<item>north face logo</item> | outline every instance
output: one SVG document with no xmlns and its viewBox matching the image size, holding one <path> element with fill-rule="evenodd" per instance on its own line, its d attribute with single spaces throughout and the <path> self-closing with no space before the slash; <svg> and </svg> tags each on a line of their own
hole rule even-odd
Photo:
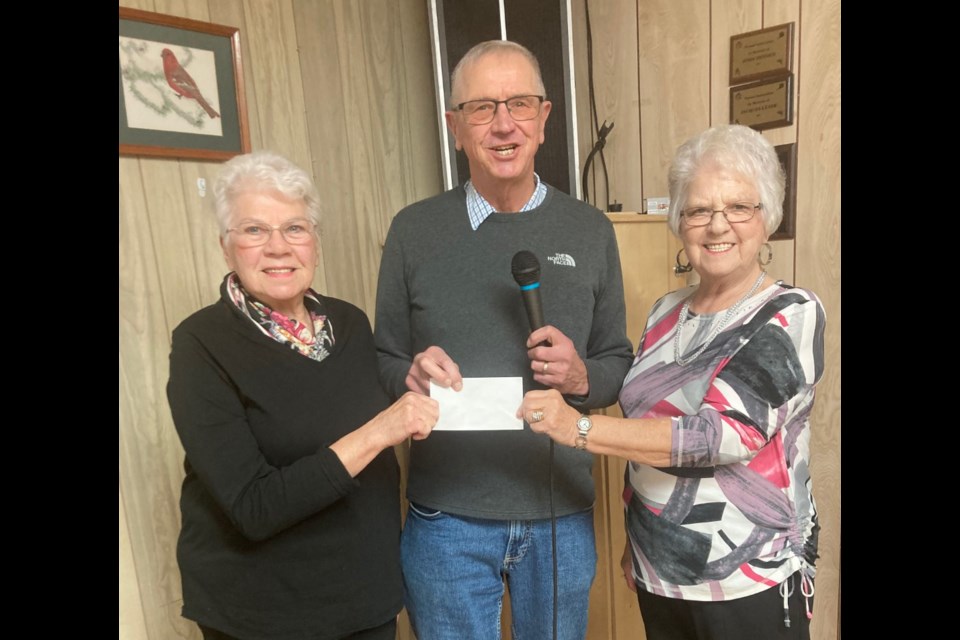
<svg viewBox="0 0 960 640">
<path fill-rule="evenodd" d="M 562 266 L 566 266 L 575 267 L 576 265 L 575 261 L 569 254 L 561 253 L 557 253 L 553 256 L 548 256 L 546 259 L 556 265 Z"/>
</svg>

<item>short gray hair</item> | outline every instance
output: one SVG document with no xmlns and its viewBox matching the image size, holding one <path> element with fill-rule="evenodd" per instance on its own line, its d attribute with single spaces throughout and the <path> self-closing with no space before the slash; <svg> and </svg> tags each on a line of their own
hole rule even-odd
<svg viewBox="0 0 960 640">
<path fill-rule="evenodd" d="M 721 125 L 709 129 L 689 139 L 678 148 L 669 172 L 670 209 L 668 215 L 668 223 L 672 231 L 679 236 L 680 218 L 687 201 L 689 184 L 693 181 L 700 170 L 711 165 L 734 171 L 753 181 L 757 189 L 762 205 L 761 211 L 766 233 L 771 234 L 779 225 L 782 218 L 785 186 L 785 175 L 773 145 L 757 131 L 742 125 Z"/>
<path fill-rule="evenodd" d="M 313 223 L 318 225 L 320 220 L 320 208 L 318 194 L 309 175 L 295 164 L 283 156 L 271 151 L 263 150 L 234 157 L 223 165 L 214 186 L 214 203 L 221 237 L 225 236 L 231 217 L 235 200 L 241 194 L 252 191 L 275 190 L 287 198 L 301 201 L 305 204 L 308 216 Z"/>
<path fill-rule="evenodd" d="M 535 72 L 536 88 L 540 95 L 547 98 L 538 60 L 527 48 L 517 43 L 506 40 L 488 40 L 473 46 L 458 62 L 451 75 L 451 107 L 455 107 L 459 100 L 459 90 L 464 69 L 489 54 L 510 53 L 516 53 L 524 57 L 530 64 Z"/>
</svg>

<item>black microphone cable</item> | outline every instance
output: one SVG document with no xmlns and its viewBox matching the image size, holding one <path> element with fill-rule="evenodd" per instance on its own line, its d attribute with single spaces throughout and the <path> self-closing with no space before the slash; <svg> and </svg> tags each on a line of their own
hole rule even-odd
<svg viewBox="0 0 960 640">
<path fill-rule="evenodd" d="M 607 137 L 614 126 L 612 122 L 608 125 L 606 119 L 598 131 L 598 138 L 586 159 L 584 165 L 584 169 L 582 177 L 582 187 L 584 194 L 584 200 L 589 202 L 588 175 L 595 155 L 599 152 L 604 171 L 603 172 L 605 183 L 605 193 L 609 196 L 609 181 L 603 154 L 602 151 L 605 146 Z M 611 207 L 608 202 L 608 209 Z"/>
<path fill-rule="evenodd" d="M 540 268 L 539 260 L 532 252 L 524 250 L 516 253 L 511 261 L 511 270 L 514 280 L 520 287 L 531 330 L 531 332 L 545 325 L 539 292 Z M 553 590 L 552 633 L 553 640 L 558 639 L 558 573 L 556 516 L 554 498 L 554 441 L 549 437 L 549 500 L 550 512 Z"/>
<path fill-rule="evenodd" d="M 557 640 L 558 636 L 558 572 L 557 549 L 557 535 L 556 518 L 554 500 L 554 442 L 552 438 L 549 438 L 549 474 L 550 496 L 551 538 L 552 547 L 553 573 L 553 626 L 552 630 L 553 636 L 553 640 Z"/>
<path fill-rule="evenodd" d="M 586 35 L 588 88 L 590 111 L 593 121 L 593 128 L 597 138 L 585 162 L 582 177 L 583 200 L 590 203 L 587 178 L 593 157 L 599 153 L 604 179 L 605 194 L 607 201 L 604 211 L 611 210 L 608 172 L 603 151 L 606 142 L 606 138 L 614 126 L 612 121 L 608 127 L 605 119 L 603 126 L 599 126 L 596 102 L 593 74 L 593 59 L 592 32 L 589 9 L 589 0 L 584 0 Z M 595 198 L 594 206 L 598 205 L 599 199 Z"/>
</svg>

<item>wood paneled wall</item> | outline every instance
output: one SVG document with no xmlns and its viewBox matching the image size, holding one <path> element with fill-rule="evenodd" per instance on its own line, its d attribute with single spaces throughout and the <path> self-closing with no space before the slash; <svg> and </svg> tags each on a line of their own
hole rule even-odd
<svg viewBox="0 0 960 640">
<path fill-rule="evenodd" d="M 381 248 L 392 216 L 406 204 L 439 192 L 441 183 L 426 0 L 178 0 L 120 0 L 124 6 L 239 27 L 253 149 L 275 149 L 314 174 L 322 203 L 321 248 L 323 259 L 313 283 L 322 292 L 354 302 L 372 316 Z M 199 638 L 196 626 L 180 617 L 181 597 L 175 550 L 179 527 L 179 501 L 183 454 L 167 408 L 165 391 L 171 330 L 189 314 L 214 301 L 226 269 L 218 243 L 211 189 L 220 163 L 127 158 L 119 160 L 120 268 L 120 638 L 127 640 Z M 197 178 L 207 180 L 207 196 L 198 194 Z"/>
<path fill-rule="evenodd" d="M 794 62 L 795 84 L 793 125 L 763 132 L 773 144 L 798 143 L 797 219 L 795 239 L 772 242 L 775 258 L 768 270 L 773 276 L 817 292 L 827 311 L 826 368 L 813 417 L 813 478 L 821 525 L 820 544 L 812 635 L 816 640 L 839 637 L 840 525 L 840 121 L 840 0 L 572 0 L 573 4 L 575 63 L 581 155 L 584 159 L 596 138 L 589 114 L 585 6 L 588 1 L 592 29 L 594 81 L 599 119 L 616 122 L 605 149 L 610 185 L 609 202 L 622 202 L 624 211 L 641 211 L 643 197 L 668 196 L 667 171 L 676 146 L 708 126 L 729 123 L 729 36 L 788 22 L 795 22 Z M 643 638 L 636 601 L 619 578 L 618 548 L 609 566 L 598 568 L 598 576 L 614 575 L 612 587 L 597 583 L 591 602 L 591 638 Z M 623 515 L 611 507 L 597 526 L 612 546 L 622 545 Z M 597 478 L 611 496 L 620 491 L 622 480 L 605 461 Z M 595 170 L 589 191 L 603 196 L 603 182 Z"/>
<path fill-rule="evenodd" d="M 595 84 L 600 118 L 617 122 L 605 151 L 610 174 L 611 199 L 623 203 L 625 211 L 642 210 L 642 197 L 666 195 L 666 172 L 675 148 L 686 138 L 710 125 L 727 122 L 729 36 L 789 21 L 795 21 L 795 123 L 766 133 L 773 143 L 798 142 L 797 239 L 775 243 L 774 275 L 818 292 L 828 312 L 827 367 L 814 416 L 814 479 L 822 526 L 813 638 L 838 638 L 840 503 L 840 278 L 839 274 L 840 164 L 840 0 L 589 0 L 593 33 Z M 439 192 L 441 182 L 426 0 L 121 0 L 120 5 L 240 27 L 252 147 L 278 150 L 313 172 L 323 203 L 322 262 L 313 284 L 320 291 L 355 302 L 372 316 L 381 246 L 392 216 L 406 204 Z M 120 637 L 129 640 L 200 637 L 193 625 L 180 618 L 180 586 L 175 557 L 183 458 L 165 399 L 170 332 L 185 316 L 214 301 L 225 270 L 208 193 L 219 164 L 155 159 L 119 159 L 120 279 Z M 603 555 L 591 604 L 590 639 L 644 637 L 635 601 L 619 578 L 617 539 L 622 541 L 622 514 L 617 507 L 622 479 L 615 474 L 599 477 L 605 507 L 598 510 L 598 549 Z M 587 96 L 584 0 L 572 0 L 581 159 L 592 143 Z M 207 197 L 198 194 L 197 178 L 207 180 Z"/>
</svg>

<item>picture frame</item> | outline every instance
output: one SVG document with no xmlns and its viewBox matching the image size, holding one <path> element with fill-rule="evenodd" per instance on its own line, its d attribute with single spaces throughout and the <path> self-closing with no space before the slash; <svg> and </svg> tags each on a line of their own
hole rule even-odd
<svg viewBox="0 0 960 640">
<path fill-rule="evenodd" d="M 239 29 L 232 27 L 139 10 L 119 7 L 119 154 L 126 155 L 222 161 L 251 150 L 243 81 Z"/>
<path fill-rule="evenodd" d="M 786 176 L 782 218 L 779 226 L 771 236 L 770 240 L 795 239 L 796 210 L 797 147 L 797 143 L 781 144 L 774 147 Z"/>
</svg>

